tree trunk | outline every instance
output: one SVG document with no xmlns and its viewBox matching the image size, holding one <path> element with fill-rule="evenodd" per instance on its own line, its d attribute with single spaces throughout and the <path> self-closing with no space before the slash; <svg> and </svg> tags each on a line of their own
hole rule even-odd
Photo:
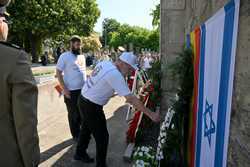
<svg viewBox="0 0 250 167">
<path fill-rule="evenodd" d="M 33 34 L 30 30 L 28 33 L 28 37 L 30 45 L 31 50 L 32 62 L 33 63 L 38 63 L 39 59 L 39 55 L 41 50 L 41 39 L 35 34 Z"/>
<path fill-rule="evenodd" d="M 27 34 L 24 38 L 24 48 L 27 53 L 31 53 L 31 49 L 30 42 L 28 35 Z"/>
</svg>

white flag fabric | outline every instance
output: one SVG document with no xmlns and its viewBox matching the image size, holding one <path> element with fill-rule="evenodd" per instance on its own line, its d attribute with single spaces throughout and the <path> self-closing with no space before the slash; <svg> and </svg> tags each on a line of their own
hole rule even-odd
<svg viewBox="0 0 250 167">
<path fill-rule="evenodd" d="M 238 21 L 240 0 L 233 0 L 218 12 L 201 26 L 200 54 L 198 99 L 197 110 L 196 134 L 195 147 L 195 167 L 226 167 L 229 132 L 230 116 L 231 110 L 233 83 L 235 59 L 237 43 Z"/>
</svg>

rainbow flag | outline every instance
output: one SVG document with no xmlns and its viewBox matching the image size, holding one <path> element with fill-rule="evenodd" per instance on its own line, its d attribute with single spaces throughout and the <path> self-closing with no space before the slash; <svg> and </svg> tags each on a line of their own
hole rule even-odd
<svg viewBox="0 0 250 167">
<path fill-rule="evenodd" d="M 191 107 L 191 112 L 189 116 L 189 131 L 188 144 L 188 148 L 189 154 L 187 154 L 188 156 L 188 162 L 189 166 L 194 166 L 194 162 L 195 144 L 195 135 L 197 115 L 197 107 L 198 95 L 199 73 L 200 53 L 200 40 L 201 34 L 200 27 L 196 27 L 194 31 L 192 33 L 191 31 L 189 42 L 190 40 L 189 47 L 191 47 L 193 51 L 193 59 L 194 83 L 194 87 L 192 100 Z"/>
<path fill-rule="evenodd" d="M 231 107 L 233 84 L 236 49 L 238 27 L 238 23 L 240 0 L 232 0 L 201 26 L 197 28 L 187 36 L 187 46 L 192 47 L 194 54 L 193 62 L 194 72 L 194 86 L 192 104 L 191 103 L 192 111 L 190 114 L 190 132 L 188 142 L 188 166 L 193 167 L 225 167 L 227 160 L 227 152 L 229 133 Z"/>
</svg>

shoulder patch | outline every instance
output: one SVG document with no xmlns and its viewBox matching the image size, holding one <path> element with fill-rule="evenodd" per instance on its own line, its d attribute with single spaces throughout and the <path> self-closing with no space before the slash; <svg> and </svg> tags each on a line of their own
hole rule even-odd
<svg viewBox="0 0 250 167">
<path fill-rule="evenodd" d="M 17 49 L 22 49 L 22 48 L 14 44 L 13 44 L 6 42 L 0 41 L 0 44 L 10 47 Z"/>
</svg>

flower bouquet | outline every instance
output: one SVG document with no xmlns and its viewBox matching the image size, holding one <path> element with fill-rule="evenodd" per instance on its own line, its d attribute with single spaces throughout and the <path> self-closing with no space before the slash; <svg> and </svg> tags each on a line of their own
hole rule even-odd
<svg viewBox="0 0 250 167">
<path fill-rule="evenodd" d="M 152 147 L 140 146 L 142 147 L 137 147 L 133 155 L 133 160 L 134 162 L 133 167 L 156 167 L 157 165 L 157 161 L 155 159 L 155 151 Z"/>
</svg>

